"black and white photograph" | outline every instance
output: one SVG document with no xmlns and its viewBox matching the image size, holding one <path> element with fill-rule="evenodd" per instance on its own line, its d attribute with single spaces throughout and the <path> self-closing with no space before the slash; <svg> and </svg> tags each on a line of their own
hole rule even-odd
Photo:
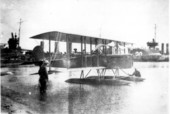
<svg viewBox="0 0 170 114">
<path fill-rule="evenodd" d="M 169 86 L 170 88 L 169 79 L 169 0 L 0 0 L 0 67 L 1 89 L 1 114 L 170 114 L 169 105 Z"/>
</svg>

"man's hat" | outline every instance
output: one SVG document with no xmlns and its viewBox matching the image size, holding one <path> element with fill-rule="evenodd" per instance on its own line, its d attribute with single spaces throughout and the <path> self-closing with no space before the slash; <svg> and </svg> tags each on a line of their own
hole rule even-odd
<svg viewBox="0 0 170 114">
<path fill-rule="evenodd" d="M 45 64 L 49 64 L 48 60 L 44 60 L 43 63 Z"/>
</svg>

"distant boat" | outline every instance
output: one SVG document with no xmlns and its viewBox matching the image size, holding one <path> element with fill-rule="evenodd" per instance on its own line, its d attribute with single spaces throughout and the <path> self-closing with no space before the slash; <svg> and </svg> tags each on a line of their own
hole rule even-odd
<svg viewBox="0 0 170 114">
<path fill-rule="evenodd" d="M 152 42 L 147 42 L 147 46 L 150 48 L 146 50 L 147 49 L 135 49 L 130 52 L 132 52 L 134 61 L 143 61 L 154 62 L 169 61 L 169 56 L 163 55 L 160 53 L 159 49 L 156 49 L 156 46 L 158 46 L 158 43 L 156 41 L 156 24 L 155 27 L 155 38 L 153 38 Z"/>
<path fill-rule="evenodd" d="M 30 53 L 29 54 L 30 50 L 25 50 L 21 49 L 21 48 L 19 44 L 20 36 L 21 20 L 20 21 L 19 33 L 17 37 L 16 32 L 14 36 L 14 33 L 11 33 L 11 39 L 10 37 L 7 43 L 1 43 L 0 46 L 0 51 L 1 53 L 0 52 L 1 59 L 0 57 L 1 62 L 0 66 L 2 67 L 13 66 L 20 65 L 26 62 L 30 62 L 31 58 Z M 23 52 L 26 52 L 24 55 Z"/>
</svg>

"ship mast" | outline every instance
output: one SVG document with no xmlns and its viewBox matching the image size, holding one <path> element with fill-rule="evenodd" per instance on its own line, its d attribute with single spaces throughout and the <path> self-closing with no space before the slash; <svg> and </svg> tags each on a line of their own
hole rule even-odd
<svg viewBox="0 0 170 114">
<path fill-rule="evenodd" d="M 155 26 L 155 34 L 154 32 L 155 36 L 154 38 L 155 40 L 156 43 L 156 23 Z"/>
<path fill-rule="evenodd" d="M 152 42 L 147 42 L 147 46 L 151 49 L 151 48 L 155 49 L 155 48 L 158 44 L 156 41 L 156 23 L 154 29 L 155 29 L 154 33 L 155 31 L 154 36 L 154 37 Z"/>
<path fill-rule="evenodd" d="M 21 29 L 21 25 L 23 22 L 21 18 L 19 22 L 19 26 L 18 39 L 18 47 L 20 44 L 20 37 Z"/>
</svg>

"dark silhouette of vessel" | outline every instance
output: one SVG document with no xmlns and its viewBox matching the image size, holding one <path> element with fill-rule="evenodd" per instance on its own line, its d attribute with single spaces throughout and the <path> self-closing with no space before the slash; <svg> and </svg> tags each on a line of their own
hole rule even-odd
<svg viewBox="0 0 170 114">
<path fill-rule="evenodd" d="M 144 49 L 136 48 L 138 49 L 134 49 L 130 52 L 134 55 L 133 56 L 134 61 L 143 61 L 154 62 L 169 61 L 168 43 L 167 46 L 167 51 L 165 55 L 163 52 L 164 51 L 159 51 L 159 49 L 155 47 L 159 46 L 158 45 L 158 42 L 156 42 L 156 24 L 155 26 L 155 38 L 153 38 L 152 42 L 147 42 L 147 45 L 149 49 Z"/>
</svg>

